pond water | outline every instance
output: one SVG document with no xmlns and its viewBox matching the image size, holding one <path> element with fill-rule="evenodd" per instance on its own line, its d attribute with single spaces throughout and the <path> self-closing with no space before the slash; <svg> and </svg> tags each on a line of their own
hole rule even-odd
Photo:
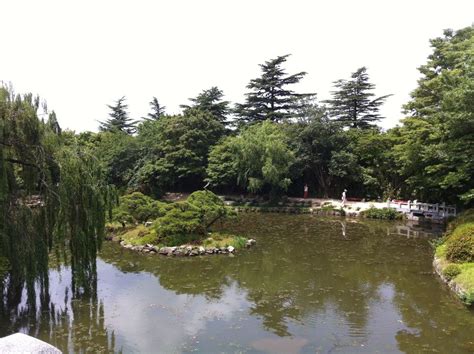
<svg viewBox="0 0 474 354">
<path fill-rule="evenodd" d="M 474 353 L 474 312 L 465 308 L 433 273 L 430 240 L 438 235 L 441 230 L 391 222 L 377 222 L 331 218 L 310 215 L 244 214 L 236 221 L 219 227 L 257 240 L 257 245 L 233 256 L 210 256 L 191 258 L 172 258 L 139 254 L 123 249 L 116 243 L 106 242 L 97 260 L 97 291 L 72 299 L 70 288 L 71 278 L 70 269 L 64 266 L 50 270 L 50 299 L 32 315 L 24 316 L 25 302 L 0 314 L 0 337 L 18 330 L 33 335 L 58 347 L 65 352 L 101 351 L 128 352 L 213 352 L 354 353 L 395 353 L 400 352 L 415 353 L 423 351 L 466 353 Z"/>
</svg>

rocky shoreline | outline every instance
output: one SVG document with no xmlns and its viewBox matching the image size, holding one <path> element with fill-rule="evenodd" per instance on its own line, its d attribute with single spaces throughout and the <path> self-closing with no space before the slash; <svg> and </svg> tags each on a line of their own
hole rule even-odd
<svg viewBox="0 0 474 354">
<path fill-rule="evenodd" d="M 453 280 L 448 279 L 448 278 L 443 275 L 443 262 L 441 258 L 435 257 L 433 262 L 433 266 L 436 273 L 444 283 L 448 285 L 448 286 L 457 296 L 461 301 L 466 304 L 465 300 L 468 296 L 468 292 L 461 286 Z"/>
<path fill-rule="evenodd" d="M 153 255 L 174 256 L 191 256 L 215 255 L 222 254 L 232 255 L 237 251 L 233 246 L 221 247 L 213 247 L 195 246 L 187 245 L 168 247 L 161 247 L 161 248 L 151 244 L 143 245 L 133 245 L 129 244 L 124 241 L 120 241 L 120 244 L 123 248 L 138 252 L 145 254 Z M 249 248 L 257 243 L 254 239 L 247 239 L 245 247 Z"/>
</svg>

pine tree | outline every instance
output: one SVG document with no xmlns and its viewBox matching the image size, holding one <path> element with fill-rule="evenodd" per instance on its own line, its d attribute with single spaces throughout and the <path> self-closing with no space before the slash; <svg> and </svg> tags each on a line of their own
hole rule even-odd
<svg viewBox="0 0 474 354">
<path fill-rule="evenodd" d="M 147 117 L 142 117 L 146 120 L 151 120 L 149 121 L 157 120 L 161 117 L 166 114 L 165 111 L 166 107 L 161 105 L 158 101 L 156 97 L 153 97 L 152 101 L 148 102 L 151 108 L 151 113 L 148 113 Z"/>
<path fill-rule="evenodd" d="M 195 98 L 188 99 L 194 104 L 190 105 L 181 105 L 180 107 L 184 109 L 184 114 L 191 109 L 197 109 L 202 111 L 206 111 L 210 113 L 221 123 L 225 123 L 227 119 L 227 115 L 229 114 L 229 101 L 223 101 L 224 94 L 222 90 L 215 86 L 203 91 Z"/>
<path fill-rule="evenodd" d="M 125 102 L 126 98 L 124 96 L 117 100 L 115 105 L 106 105 L 112 110 L 109 114 L 110 118 L 104 122 L 100 122 L 101 125 L 100 128 L 101 131 L 119 131 L 123 132 L 127 134 L 133 134 L 136 130 L 136 121 L 133 121 L 128 115 L 127 110 L 128 106 Z"/>
<path fill-rule="evenodd" d="M 252 91 L 246 94 L 246 103 L 236 105 L 235 112 L 239 117 L 240 122 L 250 122 L 250 123 L 267 120 L 278 122 L 295 116 L 295 111 L 301 108 L 301 98 L 311 96 L 314 94 L 298 94 L 293 91 L 288 89 L 287 86 L 298 83 L 306 74 L 306 72 L 300 72 L 289 76 L 281 66 L 287 59 L 289 54 L 267 61 L 260 65 L 262 72 L 262 76 L 252 80 L 246 87 Z"/>
<path fill-rule="evenodd" d="M 351 75 L 351 80 L 345 80 L 343 79 L 333 82 L 337 90 L 332 92 L 334 99 L 325 101 L 330 104 L 329 108 L 331 117 L 337 120 L 352 128 L 369 128 L 373 126 L 375 122 L 380 121 L 383 117 L 379 115 L 379 108 L 391 94 L 383 96 L 373 99 L 374 93 L 370 92 L 376 87 L 369 80 L 366 67 L 361 67 Z"/>
</svg>

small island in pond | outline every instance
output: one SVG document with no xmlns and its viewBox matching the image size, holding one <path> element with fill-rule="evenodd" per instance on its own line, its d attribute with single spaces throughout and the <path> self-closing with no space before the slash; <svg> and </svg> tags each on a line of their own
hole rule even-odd
<svg viewBox="0 0 474 354">
<path fill-rule="evenodd" d="M 173 256 L 191 256 L 217 254 L 232 254 L 237 250 L 254 245 L 257 241 L 240 236 L 210 231 L 211 226 L 218 221 L 227 219 L 235 215 L 232 209 L 226 206 L 222 200 L 212 192 L 204 190 L 192 193 L 186 200 L 169 203 L 156 200 L 139 192 L 128 194 L 121 197 L 118 205 L 112 212 L 112 222 L 107 225 L 110 239 L 120 242 L 122 247 L 143 253 Z"/>
</svg>

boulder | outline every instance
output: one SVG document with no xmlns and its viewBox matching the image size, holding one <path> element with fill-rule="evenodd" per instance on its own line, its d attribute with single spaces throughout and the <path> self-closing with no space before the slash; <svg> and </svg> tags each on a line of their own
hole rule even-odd
<svg viewBox="0 0 474 354">
<path fill-rule="evenodd" d="M 232 246 L 228 246 L 227 249 L 227 250 L 229 253 L 233 253 L 235 250 L 236 249 Z"/>
<path fill-rule="evenodd" d="M 17 333 L 0 339 L 0 353 L 30 353 L 53 354 L 63 354 L 60 350 L 53 346 L 45 342 L 35 338 L 22 333 Z"/>
<path fill-rule="evenodd" d="M 168 253 L 172 252 L 169 247 L 162 247 L 161 249 L 160 247 L 159 253 L 165 255 L 170 254 Z"/>
</svg>

